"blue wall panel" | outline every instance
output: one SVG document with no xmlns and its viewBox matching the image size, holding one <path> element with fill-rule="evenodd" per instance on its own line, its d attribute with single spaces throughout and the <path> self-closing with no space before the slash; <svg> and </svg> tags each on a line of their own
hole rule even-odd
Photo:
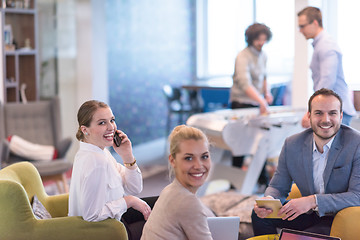
<svg viewBox="0 0 360 240">
<path fill-rule="evenodd" d="M 109 104 L 113 110 L 119 128 L 124 130 L 128 134 L 134 145 L 152 140 L 160 137 L 164 137 L 167 113 L 166 102 L 162 92 L 162 86 L 167 83 L 174 85 L 180 85 L 190 82 L 195 76 L 195 0 L 106 0 L 107 22 L 106 26 L 108 34 L 107 36 L 109 76 Z"/>
</svg>

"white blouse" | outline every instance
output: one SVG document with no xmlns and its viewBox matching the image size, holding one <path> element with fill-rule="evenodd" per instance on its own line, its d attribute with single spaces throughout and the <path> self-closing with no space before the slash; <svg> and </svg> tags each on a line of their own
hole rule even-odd
<svg viewBox="0 0 360 240">
<path fill-rule="evenodd" d="M 125 167 L 116 161 L 107 148 L 103 149 L 88 143 L 80 142 L 80 148 L 75 157 L 70 185 L 69 200 L 69 216 L 82 216 L 85 221 L 100 221 L 109 218 L 114 218 L 120 221 L 121 217 L 127 210 L 127 205 L 123 197 L 127 195 L 136 195 L 142 191 L 142 176 L 139 168 L 132 170 Z"/>
</svg>

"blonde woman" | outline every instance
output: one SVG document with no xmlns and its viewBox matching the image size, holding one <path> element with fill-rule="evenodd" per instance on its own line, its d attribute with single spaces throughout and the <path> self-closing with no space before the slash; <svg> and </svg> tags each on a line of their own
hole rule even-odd
<svg viewBox="0 0 360 240">
<path fill-rule="evenodd" d="M 198 129 L 184 125 L 180 125 L 175 128 L 169 136 L 170 148 L 169 162 L 170 172 L 174 174 L 175 178 L 161 193 L 143 229 L 142 240 L 153 239 L 199 239 L 206 240 L 212 238 L 207 221 L 207 216 L 213 216 L 210 212 L 195 195 L 199 187 L 203 185 L 209 173 L 211 166 L 211 160 L 209 150 L 209 143 L 206 136 Z"/>
</svg>

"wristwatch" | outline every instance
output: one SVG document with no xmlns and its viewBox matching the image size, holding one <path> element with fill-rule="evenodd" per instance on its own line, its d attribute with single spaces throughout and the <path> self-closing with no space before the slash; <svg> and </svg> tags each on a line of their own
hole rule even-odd
<svg viewBox="0 0 360 240">
<path fill-rule="evenodd" d="M 136 160 L 134 157 L 134 161 L 131 163 L 124 163 L 125 168 L 126 167 L 130 167 L 136 164 Z"/>
<path fill-rule="evenodd" d="M 316 207 L 312 208 L 313 211 L 318 212 L 318 207 L 317 196 L 314 194 L 315 201 L 316 205 Z"/>
</svg>

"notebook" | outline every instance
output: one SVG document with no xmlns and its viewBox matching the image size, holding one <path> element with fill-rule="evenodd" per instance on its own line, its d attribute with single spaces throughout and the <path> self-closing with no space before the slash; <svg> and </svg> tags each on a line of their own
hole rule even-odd
<svg viewBox="0 0 360 240">
<path fill-rule="evenodd" d="M 208 217 L 208 223 L 211 234 L 212 234 L 213 240 L 237 240 L 239 235 L 239 230 L 240 218 L 238 217 Z"/>
<path fill-rule="evenodd" d="M 340 238 L 323 235 L 312 233 L 301 231 L 294 230 L 283 228 L 281 231 L 280 235 L 279 240 L 325 240 L 341 240 Z"/>
</svg>

